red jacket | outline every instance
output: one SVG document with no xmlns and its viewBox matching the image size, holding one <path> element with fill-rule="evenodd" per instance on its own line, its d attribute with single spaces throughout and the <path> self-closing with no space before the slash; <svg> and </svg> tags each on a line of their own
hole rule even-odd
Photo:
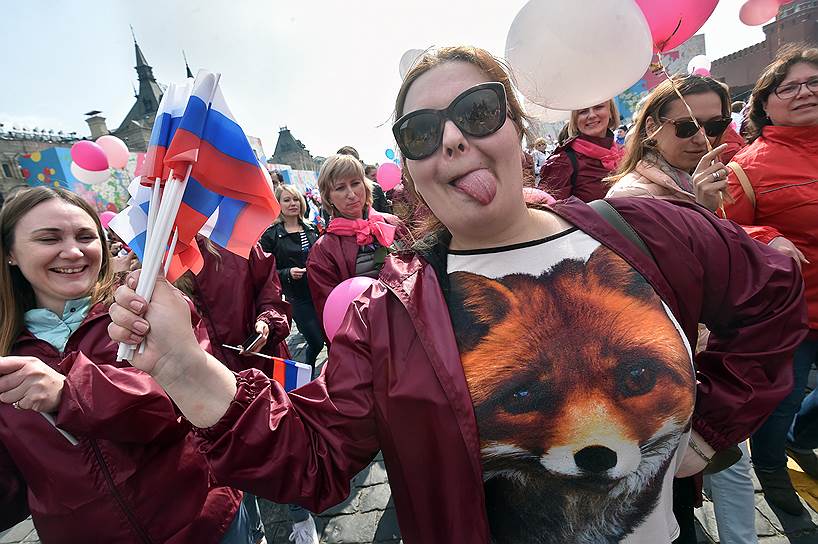
<svg viewBox="0 0 818 544">
<path fill-rule="evenodd" d="M 215 245 L 221 260 L 209 252 L 201 235 L 196 237 L 205 262 L 202 271 L 193 277 L 194 297 L 198 312 L 206 325 L 211 344 L 212 354 L 236 373 L 249 368 L 258 368 L 269 376 L 273 375 L 272 360 L 250 355 L 240 355 L 236 352 L 222 347 L 223 344 L 240 345 L 255 331 L 255 323 L 260 320 L 266 322 L 269 328 L 268 340 L 261 353 L 277 357 L 290 358 L 286 340 L 290 332 L 291 310 L 289 303 L 283 301 L 280 281 L 277 274 L 275 258 L 256 245 L 246 259 Z"/>
<path fill-rule="evenodd" d="M 25 330 L 13 347 L 11 354 L 37 357 L 67 377 L 56 416 L 58 426 L 74 435 L 80 442 L 74 447 L 38 413 L 0 403 L 0 529 L 8 528 L 30 514 L 43 543 L 86 544 L 90 542 L 131 543 L 188 543 L 217 542 L 232 522 L 243 494 L 227 487 L 212 487 L 207 465 L 195 446 L 188 424 L 180 421 L 171 401 L 151 377 L 123 362 L 115 363 L 117 346 L 108 336 L 107 327 L 110 320 L 105 306 L 95 305 L 69 340 L 63 354 Z M 203 345 L 207 346 L 206 334 L 198 328 Z"/>
<path fill-rule="evenodd" d="M 350 307 L 331 348 L 330 359 L 321 377 L 287 395 L 279 385 L 250 370 L 239 375 L 237 396 L 221 420 L 211 428 L 198 430 L 210 465 L 219 479 L 273 501 L 297 503 L 318 512 L 347 498 L 350 478 L 369 463 L 379 449 L 383 451 L 403 539 L 407 543 L 489 543 L 489 530 L 486 518 L 478 429 L 444 295 L 446 240 L 425 260 L 407 253 L 389 258 L 377 282 Z M 714 331 L 725 331 L 724 337 L 710 339 L 709 350 L 697 355 L 698 389 L 693 425 L 718 451 L 747 438 L 792 388 L 791 354 L 806 332 L 802 280 L 790 259 L 752 241 L 741 229 L 700 208 L 643 199 L 618 199 L 611 202 L 639 233 L 656 257 L 655 263 L 575 198 L 556 205 L 553 210 L 613 250 L 642 272 L 673 312 L 693 346 L 700 318 Z"/>
<path fill-rule="evenodd" d="M 307 279 L 316 313 L 323 329 L 323 312 L 328 297 L 332 290 L 342 282 L 354 276 L 357 256 L 359 247 L 354 236 L 341 236 L 327 232 L 318 239 L 311 249 L 307 261 Z"/>
<path fill-rule="evenodd" d="M 541 177 L 540 188 L 559 200 L 574 196 L 586 202 L 604 198 L 609 188 L 601 180 L 610 174 L 609 170 L 603 166 L 601 161 L 574 151 L 578 167 L 578 171 L 575 177 L 576 183 L 572 186 L 572 177 L 574 173 L 574 168 L 566 150 L 574 139 L 569 139 L 549 156 L 541 169 Z M 576 137 L 609 149 L 614 141 L 610 135 L 602 138 L 588 136 L 581 134 Z"/>
<path fill-rule="evenodd" d="M 755 210 L 736 177 L 731 171 L 728 181 L 728 190 L 733 202 L 725 201 L 725 209 L 728 218 L 746 227 L 751 236 L 765 244 L 779 236 L 787 237 L 805 256 L 810 263 L 802 263 L 802 271 L 806 287 L 806 297 L 808 302 L 810 328 L 818 331 L 818 126 L 799 127 L 767 126 L 760 137 L 732 158 L 742 167 L 754 189 L 756 204 Z"/>
</svg>

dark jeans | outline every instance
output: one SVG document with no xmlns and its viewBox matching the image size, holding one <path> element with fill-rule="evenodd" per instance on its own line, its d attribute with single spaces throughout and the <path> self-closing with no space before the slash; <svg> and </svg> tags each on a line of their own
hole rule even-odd
<svg viewBox="0 0 818 544">
<path fill-rule="evenodd" d="M 306 358 L 305 362 L 311 366 L 313 370 L 313 377 L 315 377 L 315 363 L 318 356 L 324 346 L 324 340 L 323 331 L 311 299 L 294 298 L 289 301 L 292 307 L 293 317 L 299 331 L 304 337 L 307 343 Z"/>
<path fill-rule="evenodd" d="M 788 435 L 788 442 L 797 449 L 806 450 L 818 449 L 818 388 L 817 388 L 804 398 Z"/>
<path fill-rule="evenodd" d="M 809 403 L 803 403 L 808 376 L 818 353 L 818 340 L 804 340 L 797 348 L 793 359 L 794 386 L 792 392 L 783 400 L 760 428 L 751 436 L 751 456 L 755 470 L 774 471 L 785 467 L 787 460 L 785 449 L 785 444 L 797 412 L 800 420 L 796 432 L 798 436 L 798 447 L 810 447 L 807 440 L 815 440 L 818 433 L 816 422 L 818 418 L 818 398 L 811 394 Z"/>
</svg>

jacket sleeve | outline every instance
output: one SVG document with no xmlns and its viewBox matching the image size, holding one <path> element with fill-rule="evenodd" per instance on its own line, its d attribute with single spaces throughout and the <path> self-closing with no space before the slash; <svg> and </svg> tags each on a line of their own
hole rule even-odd
<svg viewBox="0 0 818 544">
<path fill-rule="evenodd" d="M 780 232 L 776 229 L 772 227 L 755 225 L 755 210 L 751 202 L 734 172 L 730 171 L 728 178 L 728 190 L 729 198 L 725 198 L 724 207 L 727 218 L 741 225 L 748 234 L 754 239 L 766 245 L 775 238 L 781 236 Z M 752 184 L 752 168 L 743 166 Z"/>
<path fill-rule="evenodd" d="M 257 245 L 250 253 L 250 273 L 256 296 L 256 310 L 257 314 L 256 321 L 264 321 L 270 329 L 270 334 L 266 346 L 272 348 L 287 337 L 290 333 L 290 320 L 292 316 L 289 303 L 285 302 L 281 299 L 281 284 L 278 280 L 275 257 L 264 253 Z"/>
<path fill-rule="evenodd" d="M 310 252 L 307 262 L 307 276 L 309 289 L 319 322 L 323 328 L 323 312 L 328 297 L 331 292 L 341 281 L 341 273 L 336 258 L 327 248 L 327 244 L 330 239 L 325 235 L 317 240 Z"/>
<path fill-rule="evenodd" d="M 751 435 L 791 390 L 793 381 L 792 360 L 794 350 L 806 335 L 806 307 L 803 282 L 794 261 L 773 249 L 753 241 L 737 224 L 722 220 L 698 206 L 643 199 L 615 199 L 611 201 L 648 245 L 662 274 L 673 292 L 681 316 L 680 320 L 691 342 L 695 346 L 697 321 L 705 324 L 711 331 L 707 349 L 695 357 L 698 384 L 693 426 L 711 446 L 720 451 L 739 443 Z"/>
<path fill-rule="evenodd" d="M 22 476 L 10 456 L 4 445 L 0 442 L 0 531 L 7 529 L 24 520 L 29 514 L 27 499 L 27 486 Z"/>
<path fill-rule="evenodd" d="M 258 496 L 280 503 L 295 503 L 317 513 L 348 498 L 350 479 L 374 459 L 379 447 L 377 436 L 367 320 L 368 309 L 365 302 L 357 302 L 348 312 L 341 328 L 344 332 L 336 336 L 329 361 L 320 377 L 287 395 L 279 384 L 252 368 L 237 375 L 237 394 L 224 416 L 214 427 L 196 430 L 200 443 L 200 449 L 205 455 L 213 473 L 220 483 L 248 491 Z"/>
<path fill-rule="evenodd" d="M 541 188 L 553 196 L 556 200 L 562 200 L 569 197 L 572 193 L 571 180 L 573 172 L 573 167 L 570 160 L 564 151 L 561 150 L 549 156 L 545 162 L 541 169 Z"/>
</svg>

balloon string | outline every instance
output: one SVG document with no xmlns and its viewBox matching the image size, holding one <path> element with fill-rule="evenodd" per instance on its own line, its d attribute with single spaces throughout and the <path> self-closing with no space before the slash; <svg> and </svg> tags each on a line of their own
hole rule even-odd
<svg viewBox="0 0 818 544">
<path fill-rule="evenodd" d="M 662 60 L 661 52 L 657 53 L 658 61 L 658 65 L 663 73 L 670 82 L 673 89 L 678 97 L 684 105 L 688 112 L 698 131 L 703 130 L 699 122 L 695 116 L 689 104 L 681 93 L 676 83 L 670 75 Z M 723 218 L 727 218 L 726 212 L 724 208 L 724 196 L 723 191 L 719 191 L 719 204 L 718 208 L 721 213 Z M 708 153 L 712 152 L 713 148 L 707 135 L 705 133 L 705 140 Z"/>
<path fill-rule="evenodd" d="M 679 31 L 682 21 L 681 17 L 680 17 L 675 28 L 671 34 L 663 41 L 659 44 L 657 44 L 657 49 L 659 55 L 664 51 L 666 45 L 675 35 Z"/>
</svg>

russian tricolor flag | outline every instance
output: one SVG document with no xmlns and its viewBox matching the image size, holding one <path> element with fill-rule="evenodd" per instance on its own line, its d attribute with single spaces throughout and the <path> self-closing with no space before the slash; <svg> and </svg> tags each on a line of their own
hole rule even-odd
<svg viewBox="0 0 818 544">
<path fill-rule="evenodd" d="M 310 366 L 303 363 L 277 358 L 273 358 L 274 367 L 273 372 L 273 379 L 284 387 L 285 391 L 290 391 L 302 386 L 311 381 L 311 375 L 312 371 Z"/>
<path fill-rule="evenodd" d="M 243 131 L 233 117 L 223 97 L 216 74 L 200 70 L 194 83 L 181 119 L 176 126 L 172 114 L 170 123 L 172 138 L 164 154 L 164 165 L 180 175 L 191 167 L 189 183 L 194 182 L 194 189 L 186 190 L 179 216 L 188 215 L 196 226 L 195 234 L 215 211 L 215 199 L 205 197 L 204 190 L 225 197 L 218 202 L 219 216 L 210 238 L 216 243 L 233 252 L 246 257 L 261 235 L 278 215 L 280 209 L 274 195 L 269 174 L 259 163 Z M 192 241 L 192 238 L 183 237 L 180 229 L 180 240 Z"/>
</svg>

